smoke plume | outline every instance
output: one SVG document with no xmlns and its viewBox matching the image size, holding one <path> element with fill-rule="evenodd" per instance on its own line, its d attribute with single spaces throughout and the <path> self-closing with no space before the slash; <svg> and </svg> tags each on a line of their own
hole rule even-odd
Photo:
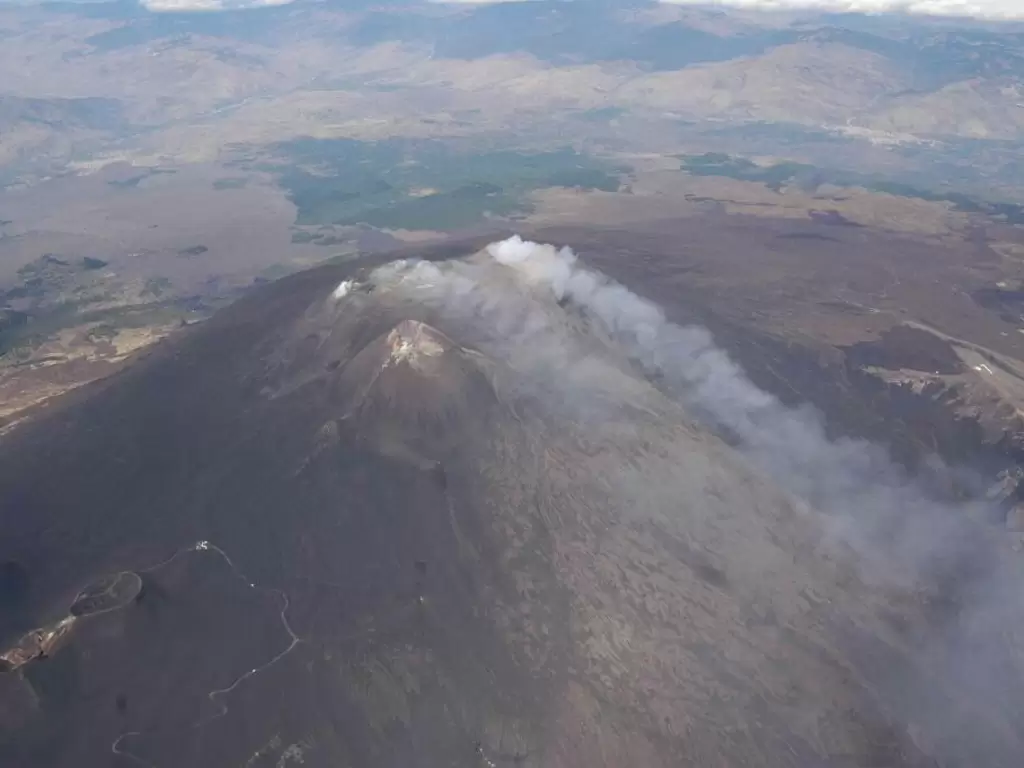
<svg viewBox="0 0 1024 768">
<path fill-rule="evenodd" d="M 1021 681 L 1019 645 L 1024 626 L 1020 568 L 1000 556 L 1000 545 L 976 521 L 982 505 L 938 503 L 880 447 L 858 439 L 829 440 L 819 414 L 811 408 L 790 408 L 754 385 L 704 328 L 676 326 L 658 307 L 597 272 L 584 268 L 570 249 L 532 243 L 515 237 L 489 246 L 487 254 L 532 285 L 551 292 L 557 301 L 574 305 L 597 322 L 691 411 L 728 435 L 736 447 L 784 487 L 827 515 L 837 537 L 854 551 L 863 580 L 894 588 L 923 590 L 942 605 L 953 606 L 922 645 L 922 657 L 935 677 L 932 682 L 910 682 L 894 671 L 891 680 L 905 706 L 904 716 L 925 723 L 937 735 L 933 750 L 952 764 L 1003 764 L 987 728 L 998 728 L 978 713 L 968 714 L 957 699 L 960 691 L 977 701 L 998 702 L 999 712 L 1021 713 L 1024 697 L 1012 681 Z M 954 692 L 952 704 L 940 704 L 939 688 Z"/>
<path fill-rule="evenodd" d="M 930 734 L 928 751 L 951 766 L 1015 766 L 1022 739 L 1007 730 L 1024 715 L 1020 653 L 1024 616 L 1019 563 L 1007 557 L 992 532 L 977 522 L 985 502 L 957 504 L 937 501 L 880 447 L 858 439 L 829 440 L 819 414 L 811 408 L 790 408 L 756 386 L 704 328 L 673 325 L 657 306 L 583 264 L 571 249 L 528 242 L 517 236 L 488 246 L 480 257 L 441 264 L 398 261 L 376 270 L 370 279 L 378 291 L 395 291 L 402 300 L 429 307 L 485 339 L 488 351 L 496 351 L 517 370 L 528 369 L 545 388 L 542 398 L 585 418 L 601 419 L 601 409 L 616 405 L 601 394 L 626 392 L 633 378 L 617 368 L 613 358 L 619 349 L 624 364 L 642 368 L 663 390 L 723 436 L 781 486 L 824 514 L 836 545 L 851 553 L 862 580 L 904 594 L 916 594 L 937 606 L 926 637 L 917 639 L 920 667 L 887 669 L 873 675 L 904 721 L 922 723 Z M 351 288 L 345 284 L 336 294 L 342 298 Z M 580 337 L 594 341 L 593 347 L 578 343 Z"/>
<path fill-rule="evenodd" d="M 878 544 L 885 543 L 888 578 L 912 579 L 963 548 L 963 518 L 973 510 L 946 508 L 929 498 L 878 446 L 856 439 L 829 440 L 819 414 L 811 408 L 790 408 L 753 384 L 738 365 L 715 344 L 709 332 L 700 327 L 681 327 L 669 322 L 658 307 L 601 274 L 582 267 L 571 249 L 533 243 L 516 237 L 488 246 L 487 251 L 497 262 L 517 271 L 530 284 L 546 286 L 557 300 L 570 302 L 598 321 L 648 372 L 658 374 L 664 386 L 696 414 L 730 437 L 737 447 L 791 492 L 832 515 L 847 540 L 873 558 L 881 555 Z"/>
</svg>

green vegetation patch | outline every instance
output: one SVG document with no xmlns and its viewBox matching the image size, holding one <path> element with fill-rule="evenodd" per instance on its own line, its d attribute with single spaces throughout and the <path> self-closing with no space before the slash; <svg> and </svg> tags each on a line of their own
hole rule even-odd
<svg viewBox="0 0 1024 768">
<path fill-rule="evenodd" d="M 215 190 L 241 189 L 248 185 L 248 179 L 244 177 L 225 177 L 214 181 L 212 185 Z"/>
<path fill-rule="evenodd" d="M 619 175 L 624 169 L 569 149 L 535 153 L 504 151 L 459 152 L 440 142 L 364 142 L 342 139 L 325 140 L 304 138 L 275 146 L 279 160 L 269 166 L 297 208 L 296 225 L 368 225 L 382 228 L 448 230 L 474 225 L 490 216 L 512 216 L 531 212 L 529 193 L 552 186 L 615 191 L 620 187 Z"/>
</svg>

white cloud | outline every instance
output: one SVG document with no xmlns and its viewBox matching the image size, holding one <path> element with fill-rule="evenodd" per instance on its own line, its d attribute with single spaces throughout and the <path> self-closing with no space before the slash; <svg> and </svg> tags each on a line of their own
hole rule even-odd
<svg viewBox="0 0 1024 768">
<path fill-rule="evenodd" d="M 952 17 L 963 17 L 994 20 L 1024 20 L 1024 0 L 660 0 L 667 4 L 681 5 L 722 6 L 745 9 L 782 11 L 787 10 L 817 10 L 834 12 L 899 13 Z"/>
<path fill-rule="evenodd" d="M 148 10 L 155 12 L 183 12 L 239 10 L 290 4 L 293 0 L 140 0 L 141 4 Z"/>
<path fill-rule="evenodd" d="M 435 4 L 470 5 L 488 5 L 510 3 L 532 2 L 537 0 L 428 0 L 428 2 Z"/>
</svg>

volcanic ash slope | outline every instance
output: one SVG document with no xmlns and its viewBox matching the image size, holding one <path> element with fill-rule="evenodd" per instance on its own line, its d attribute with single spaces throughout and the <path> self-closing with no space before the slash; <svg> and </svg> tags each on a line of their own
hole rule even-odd
<svg viewBox="0 0 1024 768">
<path fill-rule="evenodd" d="M 502 766 L 675 768 L 679 766 L 924 766 L 928 740 L 881 691 L 891 671 L 914 667 L 906 626 L 919 620 L 910 600 L 864 586 L 855 567 L 816 514 L 798 504 L 648 382 L 606 329 L 526 264 L 495 258 L 493 252 L 440 263 L 414 261 L 315 270 L 268 287 L 0 442 L 0 494 L 18 502 L 0 511 L 0 560 L 23 563 L 31 575 L 31 602 L 0 622 L 5 644 L 59 616 L 80 585 L 119 571 L 142 572 L 144 599 L 85 621 L 50 663 L 74 659 L 60 685 L 24 677 L 38 703 L 28 715 L 8 719 L 0 740 L 0 757 L 38 766 L 107 765 L 111 750 L 155 766 L 285 765 L 298 754 L 306 766 Z M 163 622 L 173 609 L 200 600 L 195 579 L 145 570 L 182 548 L 208 573 L 199 605 L 216 604 L 218 583 L 255 591 L 249 617 L 263 616 L 269 628 L 263 636 L 230 623 Z M 197 663 L 215 632 L 260 656 L 258 665 L 224 656 L 219 668 Z M 144 648 L 162 660 L 159 688 L 128 662 Z M 126 707 L 91 704 L 131 689 Z M 58 696 L 64 717 L 50 716 Z"/>
</svg>

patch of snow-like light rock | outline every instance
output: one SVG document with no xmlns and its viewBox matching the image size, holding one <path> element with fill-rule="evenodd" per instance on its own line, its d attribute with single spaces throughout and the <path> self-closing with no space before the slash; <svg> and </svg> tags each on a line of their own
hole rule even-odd
<svg viewBox="0 0 1024 768">
<path fill-rule="evenodd" d="M 337 301 L 348 295 L 353 286 L 353 281 L 349 280 L 344 280 L 334 290 L 332 293 L 332 298 Z"/>
</svg>

